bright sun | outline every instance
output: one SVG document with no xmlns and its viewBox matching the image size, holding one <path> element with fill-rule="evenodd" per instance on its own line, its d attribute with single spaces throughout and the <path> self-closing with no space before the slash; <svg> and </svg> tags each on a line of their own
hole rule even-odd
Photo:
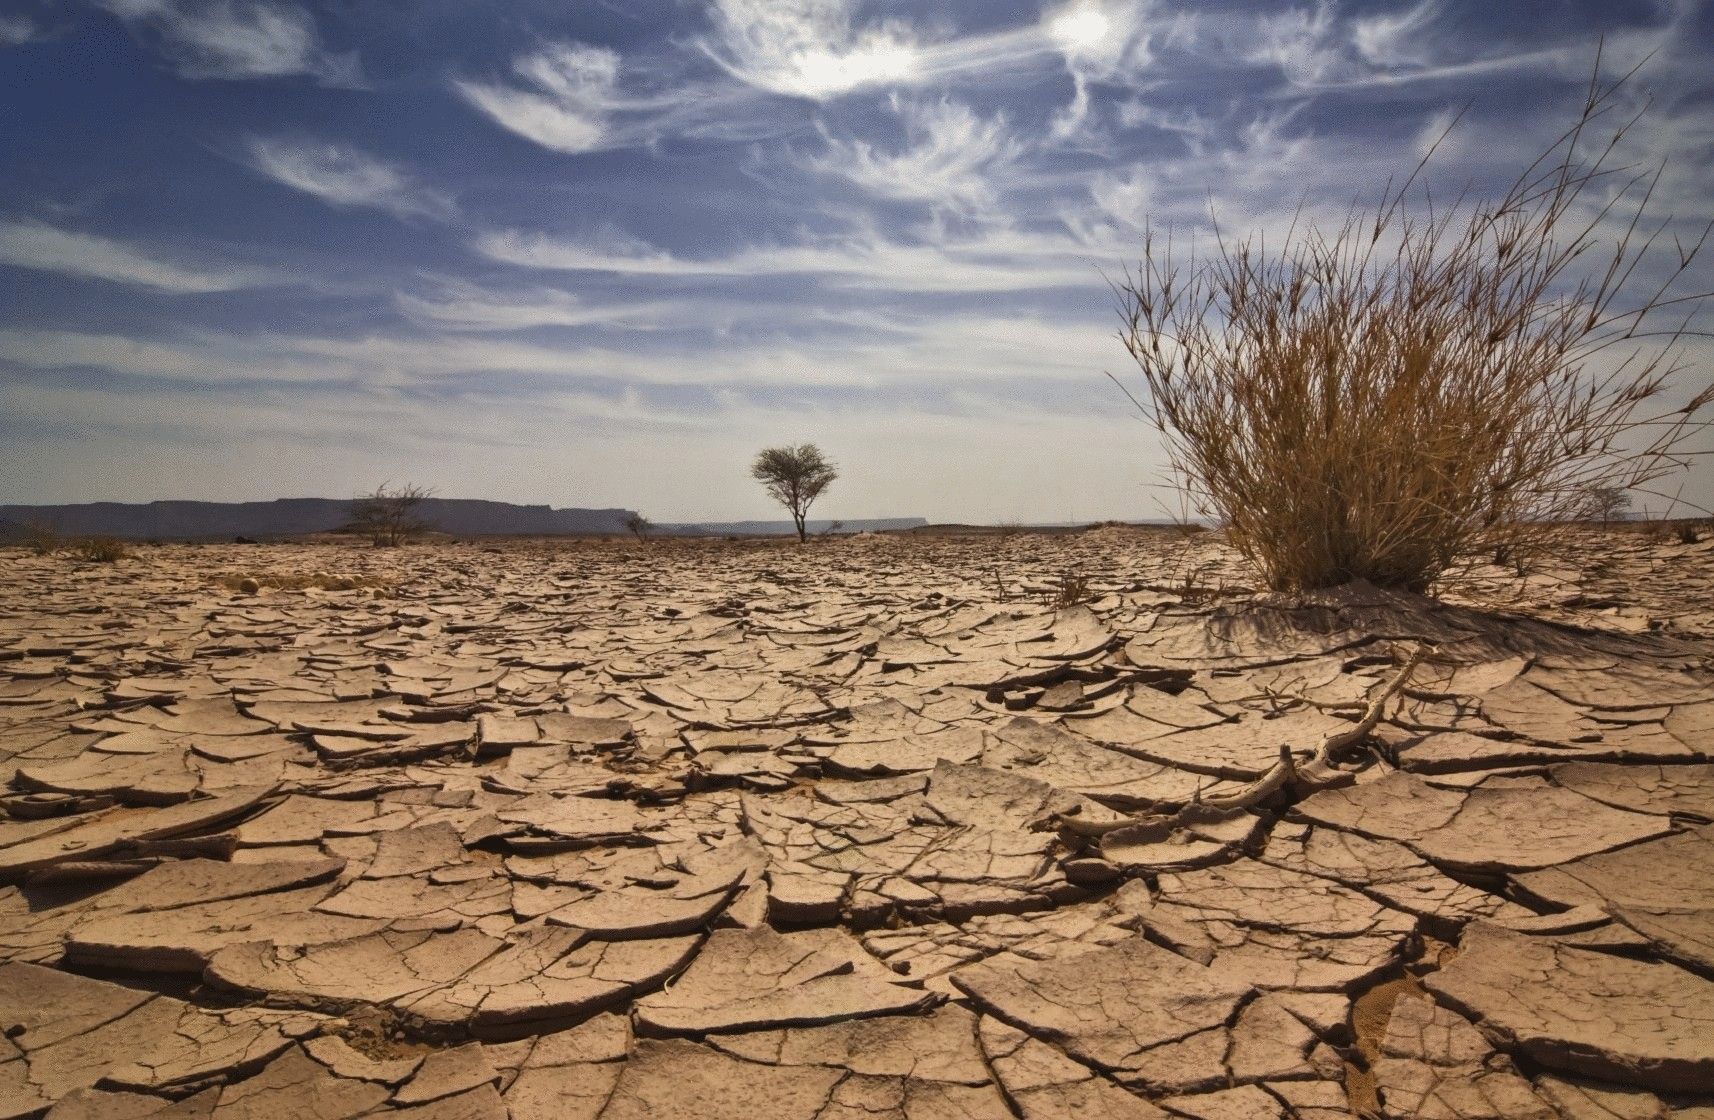
<svg viewBox="0 0 1714 1120">
<path fill-rule="evenodd" d="M 1093 45 L 1105 37 L 1110 29 L 1110 20 L 1100 9 L 1092 6 L 1079 6 L 1054 18 L 1049 25 L 1050 34 L 1059 42 L 1068 47 L 1079 47 Z"/>
</svg>

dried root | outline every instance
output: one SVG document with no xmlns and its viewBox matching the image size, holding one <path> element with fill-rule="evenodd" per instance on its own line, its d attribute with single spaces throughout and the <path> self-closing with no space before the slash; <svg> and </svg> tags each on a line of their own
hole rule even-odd
<svg viewBox="0 0 1714 1120">
<path fill-rule="evenodd" d="M 1288 791 L 1296 798 L 1351 781 L 1350 774 L 1336 767 L 1351 749 L 1364 741 L 1378 727 L 1387 704 L 1402 692 L 1427 653 L 1426 648 L 1419 646 L 1386 684 L 1364 707 L 1362 716 L 1351 727 L 1328 736 L 1302 763 L 1296 759 L 1289 745 L 1281 744 L 1279 760 L 1260 779 L 1232 793 L 1197 799 L 1187 804 L 1159 802 L 1123 820 L 1102 822 L 1086 821 L 1068 814 L 1054 814 L 1036 823 L 1038 831 L 1055 829 L 1068 838 L 1098 838 L 1113 832 L 1142 825 L 1168 825 L 1187 814 L 1205 816 L 1209 811 L 1226 812 L 1257 807 Z"/>
</svg>

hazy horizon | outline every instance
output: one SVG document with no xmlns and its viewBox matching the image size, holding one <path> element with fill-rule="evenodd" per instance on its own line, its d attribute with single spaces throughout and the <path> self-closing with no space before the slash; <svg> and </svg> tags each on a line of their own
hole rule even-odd
<svg viewBox="0 0 1714 1120">
<path fill-rule="evenodd" d="M 357 5 L 273 0 L 0 0 L 0 433 L 0 505 L 351 496 L 393 479 L 451 495 L 568 508 L 636 508 L 659 523 L 779 519 L 746 468 L 762 446 L 813 440 L 842 468 L 814 517 L 1045 524 L 1154 519 L 1179 512 L 1160 481 L 1160 445 L 1104 371 L 1133 386 L 1107 280 L 1140 252 L 1143 224 L 1206 239 L 1212 206 L 1225 230 L 1283 232 L 1295 211 L 1324 222 L 1408 169 L 1456 112 L 1469 109 L 1439 155 L 1435 182 L 1479 190 L 1510 177 L 1574 115 L 1599 39 L 1614 75 L 1652 55 L 1622 107 L 1654 102 L 1626 157 L 1669 161 L 1654 206 L 1681 233 L 1714 215 L 1714 11 L 1694 2 L 1194 4 L 1151 0 L 1043 0 L 935 5 L 824 0 L 640 0 L 635 4 Z M 1683 488 L 1687 502 L 1714 508 L 1714 464 L 1702 463 Z M 1691 377 L 1707 380 L 1714 350 L 1704 338 L 1686 349 Z M 1714 290 L 1714 263 L 1704 257 L 1684 292 Z"/>
<path fill-rule="evenodd" d="M 926 525 L 963 524 L 1001 528 L 1011 525 L 1029 528 L 1067 528 L 1117 521 L 1143 525 L 1170 525 L 1179 523 L 1179 519 L 1156 517 L 993 522 L 975 522 L 937 521 L 905 511 L 873 515 L 834 517 L 812 509 L 806 523 L 812 530 L 830 525 L 861 525 L 882 522 L 919 522 Z M 41 508 L 76 507 L 107 505 L 137 506 L 198 503 L 237 505 L 278 503 L 285 504 L 302 501 L 361 501 L 363 495 L 341 496 L 321 494 L 300 494 L 231 502 L 215 500 L 163 497 L 124 502 L 101 499 L 63 503 L 0 503 L 0 511 L 20 506 Z M 668 520 L 649 519 L 650 530 L 676 529 L 745 524 L 762 524 L 790 528 L 793 524 L 789 516 L 764 516 L 736 519 L 697 517 Z M 548 502 L 518 502 L 509 504 L 522 508 L 547 507 L 557 512 L 600 512 L 608 510 L 643 512 L 624 505 L 596 507 L 558 506 Z M 502 500 L 471 495 L 434 493 L 425 496 L 433 500 L 456 502 L 498 502 Z M 1190 521 L 1202 523 L 1203 519 L 1192 517 Z"/>
</svg>

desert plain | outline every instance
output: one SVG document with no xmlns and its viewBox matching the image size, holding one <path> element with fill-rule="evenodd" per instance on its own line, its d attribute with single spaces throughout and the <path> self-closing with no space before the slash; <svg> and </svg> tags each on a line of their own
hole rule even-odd
<svg viewBox="0 0 1714 1120">
<path fill-rule="evenodd" d="M 1220 536 L 1111 526 L 1080 533 L 868 535 L 811 541 L 443 542 L 380 550 L 339 543 L 141 546 L 116 565 L 0 553 L 0 1117 L 501 1120 L 882 1120 L 1429 1117 L 1573 1120 L 1714 1117 L 1714 546 L 1627 530 L 1578 532 L 1527 573 L 1482 565 L 1432 600 L 1355 585 L 1295 597 L 1262 595 Z"/>
</svg>

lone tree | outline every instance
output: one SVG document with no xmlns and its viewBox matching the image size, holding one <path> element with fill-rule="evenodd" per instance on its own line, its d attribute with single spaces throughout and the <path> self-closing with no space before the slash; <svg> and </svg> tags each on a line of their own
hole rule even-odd
<svg viewBox="0 0 1714 1120">
<path fill-rule="evenodd" d="M 1117 284 L 1122 340 L 1141 371 L 1145 392 L 1132 399 L 1162 434 L 1173 466 L 1198 511 L 1226 525 L 1228 536 L 1274 590 L 1310 589 L 1354 580 L 1424 592 L 1461 558 L 1482 554 L 1523 556 L 1551 526 L 1582 515 L 1590 491 L 1636 491 L 1687 464 L 1686 437 L 1705 429 L 1714 389 L 1681 383 L 1688 318 L 1709 296 L 1677 294 L 1709 232 L 1699 222 L 1681 238 L 1647 212 L 1660 170 L 1619 163 L 1634 118 L 1616 120 L 1620 81 L 1605 86 L 1594 77 L 1577 120 L 1497 198 L 1448 204 L 1416 190 L 1423 164 L 1370 210 L 1353 208 L 1336 230 L 1296 224 L 1282 246 L 1220 236 L 1211 255 L 1179 268 L 1169 243 L 1145 234 L 1141 265 Z"/>
<path fill-rule="evenodd" d="M 654 527 L 652 522 L 640 513 L 633 512 L 625 521 L 625 526 L 638 540 L 642 540 Z"/>
<path fill-rule="evenodd" d="M 1622 487 L 1614 486 L 1591 485 L 1586 489 L 1585 496 L 1587 516 L 1592 520 L 1599 520 L 1604 527 L 1614 520 L 1620 519 L 1628 512 L 1631 502 L 1630 496 Z"/>
<path fill-rule="evenodd" d="M 768 493 L 790 512 L 801 543 L 807 539 L 806 518 L 810 506 L 838 476 L 836 466 L 813 444 L 805 444 L 764 449 L 756 456 L 751 469 L 752 476 L 763 484 Z"/>
<path fill-rule="evenodd" d="M 410 484 L 403 484 L 396 487 L 384 482 L 372 492 L 355 499 L 348 528 L 369 537 L 375 547 L 393 547 L 417 537 L 430 528 L 430 524 L 419 515 L 419 506 L 434 493 L 431 488 Z"/>
</svg>

